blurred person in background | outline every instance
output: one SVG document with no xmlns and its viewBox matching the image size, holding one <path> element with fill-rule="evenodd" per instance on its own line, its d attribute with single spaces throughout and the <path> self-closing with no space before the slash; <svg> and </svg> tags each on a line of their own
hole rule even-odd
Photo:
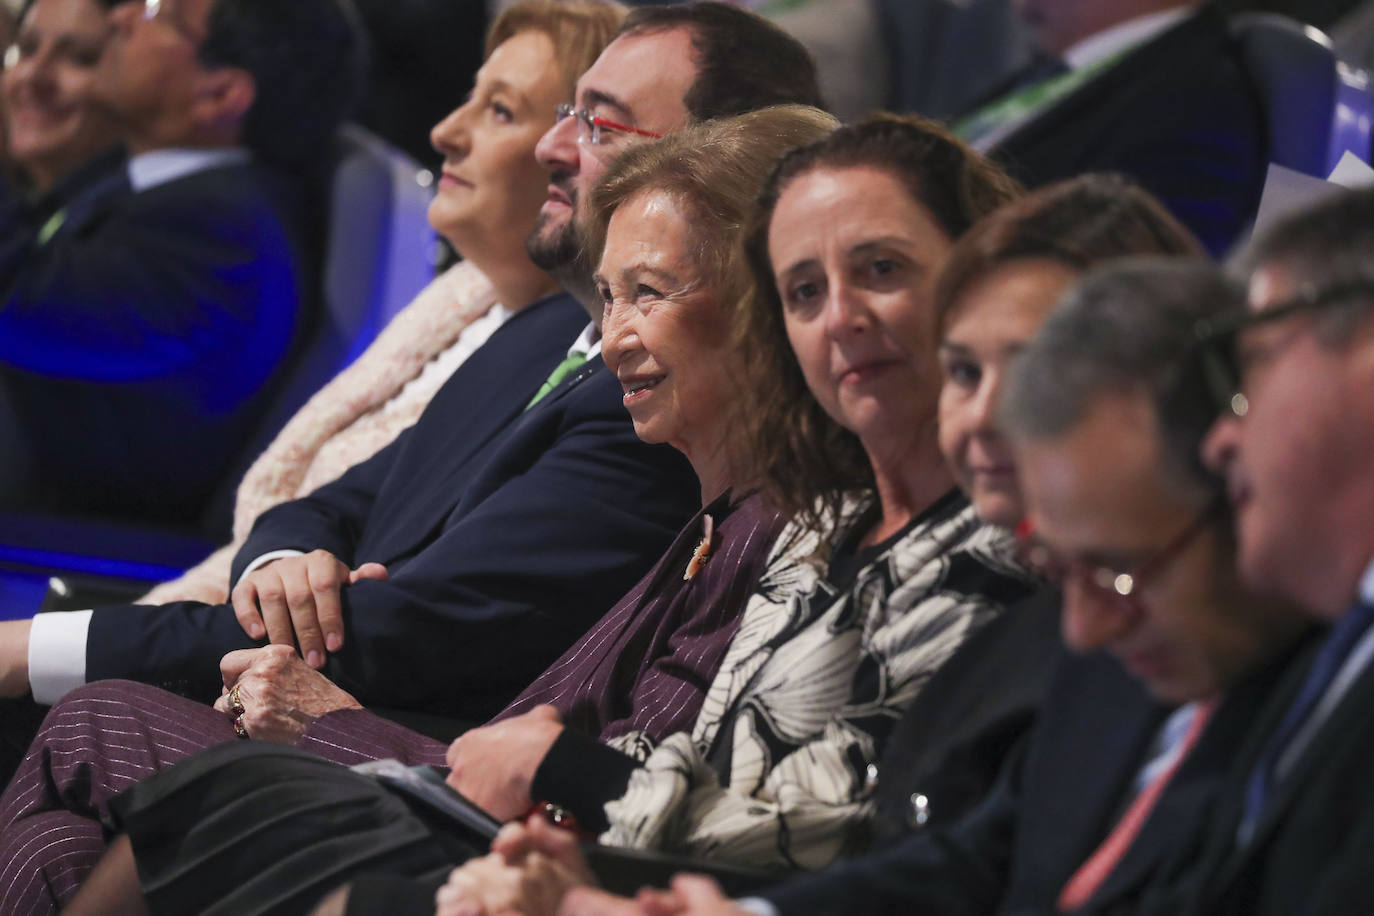
<svg viewBox="0 0 1374 916">
<path fill-rule="evenodd" d="M 284 5 L 266 0 L 149 0 L 116 5 L 109 13 L 111 34 L 94 76 L 95 103 L 114 117 L 130 158 L 112 191 L 67 202 L 39 227 L 17 221 L 0 233 L 0 377 L 32 455 L 24 502 L 42 510 L 196 525 L 206 501 L 272 397 L 274 382 L 318 304 L 320 225 L 299 175 L 328 146 L 359 89 L 361 41 L 348 0 L 307 0 Z"/>
<path fill-rule="evenodd" d="M 6 158 L 28 195 L 43 195 L 89 160 L 118 146 L 121 139 L 118 122 L 100 101 L 96 83 L 101 59 L 110 30 L 107 12 L 118 0 L 33 0 L 21 10 L 13 43 L 5 42 L 4 72 L 0 75 L 0 109 L 6 140 Z"/>
<path fill-rule="evenodd" d="M 41 231 L 58 210 L 75 201 L 86 207 L 125 186 L 117 123 L 96 101 L 96 75 L 109 30 L 107 12 L 114 0 L 29 0 L 13 19 L 9 7 L 0 6 L 0 47 L 5 48 L 4 69 L 0 76 L 0 224 L 9 234 Z M 34 456 L 9 393 L 0 381 L 0 505 L 12 505 L 27 499 Z"/>
<path fill-rule="evenodd" d="M 1124 173 L 1154 195 L 1217 256 L 1225 254 L 1254 216 L 1268 163 L 1268 139 L 1263 104 L 1228 29 L 1224 15 L 1209 0 L 1018 0 L 1016 8 L 1053 61 L 1036 61 L 1007 87 L 955 123 L 956 132 L 1003 164 L 1031 188 L 1096 170 Z"/>
</svg>

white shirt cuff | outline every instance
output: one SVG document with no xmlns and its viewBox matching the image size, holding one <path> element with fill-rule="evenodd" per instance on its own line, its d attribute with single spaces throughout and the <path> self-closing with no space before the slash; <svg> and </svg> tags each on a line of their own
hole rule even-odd
<svg viewBox="0 0 1374 916">
<path fill-rule="evenodd" d="M 304 555 L 304 551 L 292 549 L 281 549 L 268 552 L 258 557 L 249 564 L 239 578 L 239 583 L 251 573 L 277 559 Z"/>
<path fill-rule="evenodd" d="M 52 705 L 68 691 L 86 682 L 86 650 L 92 610 L 43 613 L 33 617 L 29 638 L 28 656 L 29 680 L 34 699 L 39 704 Z"/>
<path fill-rule="evenodd" d="M 758 916 L 780 916 L 779 912 L 771 902 L 766 899 L 755 897 L 734 900 L 735 907 Z"/>
</svg>

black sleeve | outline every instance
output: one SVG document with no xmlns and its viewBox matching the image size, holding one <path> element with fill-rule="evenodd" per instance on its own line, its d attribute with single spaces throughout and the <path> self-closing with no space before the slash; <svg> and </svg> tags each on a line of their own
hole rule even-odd
<svg viewBox="0 0 1374 916">
<path fill-rule="evenodd" d="M 609 827 L 604 808 L 606 803 L 623 795 L 632 774 L 639 765 L 634 759 L 574 729 L 565 728 L 541 762 L 534 776 L 531 793 L 535 801 L 557 804 L 571 811 L 584 828 L 599 835 Z"/>
<path fill-rule="evenodd" d="M 880 852 L 790 880 L 758 895 L 771 901 L 781 913 L 846 916 L 855 912 L 918 914 L 934 916 L 972 916 L 994 912 L 1005 888 L 1017 818 L 1021 753 L 1012 755 L 991 794 L 977 807 L 948 828 L 917 832 Z"/>
</svg>

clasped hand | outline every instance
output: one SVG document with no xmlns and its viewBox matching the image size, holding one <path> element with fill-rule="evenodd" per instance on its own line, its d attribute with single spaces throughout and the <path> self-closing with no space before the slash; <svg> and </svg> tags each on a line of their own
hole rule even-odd
<svg viewBox="0 0 1374 916">
<path fill-rule="evenodd" d="M 316 550 L 304 555 L 278 559 L 255 570 L 242 578 L 231 593 L 231 601 L 237 620 L 248 635 L 255 639 L 267 638 L 274 645 L 299 646 L 301 656 L 311 668 L 322 668 L 326 652 L 337 652 L 344 644 L 344 632 L 340 594 L 343 586 L 366 579 L 385 580 L 388 572 L 381 563 L 366 563 L 353 570 L 326 550 Z"/>
<path fill-rule="evenodd" d="M 436 895 L 436 916 L 505 916 L 518 913 L 524 916 L 728 916 L 749 916 L 729 899 L 711 879 L 697 875 L 676 875 L 669 890 L 644 889 L 633 899 L 618 897 L 595 888 L 595 880 L 573 835 L 550 825 L 536 814 L 525 823 L 506 824 L 493 842 L 491 854 L 456 868 Z"/>
<path fill-rule="evenodd" d="M 531 786 L 537 769 L 563 729 L 558 711 L 552 706 L 540 705 L 522 714 L 490 725 L 469 730 L 451 744 L 446 756 L 450 771 L 447 781 L 453 788 L 498 819 L 508 821 L 525 813 L 532 807 Z"/>
<path fill-rule="evenodd" d="M 327 713 L 341 709 L 362 708 L 356 699 L 320 673 L 305 665 L 292 648 L 279 644 L 257 649 L 240 650 L 227 654 L 221 661 L 224 691 L 213 707 L 231 717 L 229 691 L 237 685 L 237 697 L 243 708 L 241 722 L 249 737 L 286 745 L 295 744 L 312 721 Z"/>
</svg>

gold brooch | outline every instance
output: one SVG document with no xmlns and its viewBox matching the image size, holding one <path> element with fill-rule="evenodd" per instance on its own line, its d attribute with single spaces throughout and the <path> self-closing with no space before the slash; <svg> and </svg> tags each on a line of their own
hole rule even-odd
<svg viewBox="0 0 1374 916">
<path fill-rule="evenodd" d="M 704 566 L 711 554 L 714 529 L 714 524 L 711 516 L 708 514 L 703 516 L 703 536 L 696 547 L 684 573 L 684 580 L 691 580 L 700 570 Z"/>
</svg>

